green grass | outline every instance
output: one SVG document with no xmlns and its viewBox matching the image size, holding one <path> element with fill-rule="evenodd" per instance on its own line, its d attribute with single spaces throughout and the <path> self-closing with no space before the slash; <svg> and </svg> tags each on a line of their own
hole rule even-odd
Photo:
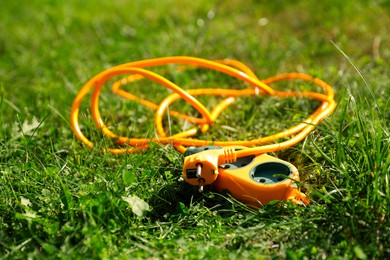
<svg viewBox="0 0 390 260">
<path fill-rule="evenodd" d="M 297 259 L 382 259 L 390 257 L 390 152 L 390 104 L 390 54 L 389 1 L 245 1 L 156 1 L 66 1 L 33 0 L 23 4 L 12 1 L 2 1 L 0 12 L 0 258 L 39 258 L 246 259 L 278 258 Z M 299 169 L 305 192 L 311 196 L 312 203 L 305 208 L 286 202 L 277 205 L 268 205 L 256 210 L 248 208 L 231 199 L 210 191 L 200 195 L 180 178 L 183 157 L 172 148 L 156 145 L 141 153 L 118 156 L 100 153 L 85 147 L 75 139 L 69 125 L 69 112 L 75 94 L 89 78 L 106 68 L 130 61 L 172 55 L 190 55 L 209 59 L 234 58 L 248 64 L 260 78 L 290 71 L 302 71 L 319 77 L 335 86 L 338 108 L 303 143 L 273 155 L 292 162 Z M 316 104 L 305 100 L 281 100 L 263 97 L 258 100 L 240 100 L 220 118 L 203 138 L 250 138 L 275 132 L 295 123 L 310 112 Z M 153 115 L 143 108 L 119 99 L 105 91 L 101 109 L 122 134 L 154 137 L 153 124 L 146 121 Z M 193 87 L 200 80 L 212 80 L 207 84 L 228 87 L 237 82 L 220 75 L 202 71 L 189 71 L 182 75 L 168 75 L 185 87 Z M 137 196 L 149 204 L 150 209 L 143 218 L 136 216 L 123 197 Z M 97 142 L 97 148 L 108 144 L 93 127 L 85 105 L 81 116 L 87 134 Z M 157 101 L 167 94 L 149 85 L 156 93 L 147 92 Z M 136 92 L 145 94 L 141 85 L 131 86 Z M 280 88 L 305 88 L 310 87 L 291 84 Z M 180 122 L 172 119 L 173 130 L 180 129 Z M 217 126 L 232 125 L 237 133 Z M 176 109 L 191 110 L 182 103 Z"/>
</svg>

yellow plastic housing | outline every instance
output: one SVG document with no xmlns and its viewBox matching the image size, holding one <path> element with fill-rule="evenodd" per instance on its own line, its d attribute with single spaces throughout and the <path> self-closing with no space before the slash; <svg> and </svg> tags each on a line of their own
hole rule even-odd
<svg viewBox="0 0 390 260">
<path fill-rule="evenodd" d="M 221 193 L 228 193 L 238 200 L 246 204 L 258 207 L 275 200 L 290 200 L 297 204 L 309 204 L 309 200 L 306 198 L 305 194 L 301 193 L 296 182 L 299 181 L 299 174 L 297 168 L 290 163 L 266 154 L 258 155 L 253 155 L 237 158 L 236 154 L 245 150 L 247 147 L 229 147 L 208 146 L 196 148 L 189 148 L 184 160 L 183 171 L 183 177 L 190 184 L 201 188 L 205 185 L 213 185 L 216 190 Z"/>
<path fill-rule="evenodd" d="M 287 162 L 271 156 L 264 154 L 253 158 L 251 162 L 242 167 L 234 167 L 235 165 L 229 164 L 221 165 L 219 171 L 219 176 L 213 184 L 216 190 L 222 193 L 227 192 L 238 200 L 250 205 L 257 207 L 264 205 L 274 200 L 291 200 L 297 204 L 309 204 L 310 201 L 306 198 L 305 194 L 301 193 L 295 181 L 299 181 L 299 173 L 295 166 Z"/>
</svg>

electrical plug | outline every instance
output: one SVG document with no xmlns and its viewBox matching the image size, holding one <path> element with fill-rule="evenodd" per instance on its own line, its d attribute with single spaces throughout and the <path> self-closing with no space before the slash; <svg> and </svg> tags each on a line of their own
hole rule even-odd
<svg viewBox="0 0 390 260">
<path fill-rule="evenodd" d="M 215 182 L 218 176 L 219 172 L 219 166 L 228 163 L 233 163 L 237 160 L 235 148 L 231 147 L 227 147 L 205 146 L 207 147 L 195 148 L 188 148 L 187 156 L 184 158 L 183 171 L 183 176 L 186 181 L 192 185 L 199 187 L 199 191 L 203 191 L 203 187 L 206 185 L 209 185 Z"/>
</svg>

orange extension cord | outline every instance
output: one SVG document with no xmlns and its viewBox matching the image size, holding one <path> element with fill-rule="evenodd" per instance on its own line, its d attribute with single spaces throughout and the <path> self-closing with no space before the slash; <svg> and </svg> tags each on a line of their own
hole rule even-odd
<svg viewBox="0 0 390 260">
<path fill-rule="evenodd" d="M 92 148 L 93 144 L 81 131 L 78 118 L 80 106 L 86 95 L 93 89 L 91 104 L 91 108 L 93 119 L 96 125 L 106 137 L 115 138 L 118 144 L 127 144 L 127 148 L 109 148 L 104 150 L 115 154 L 135 152 L 147 148 L 150 142 L 165 144 L 172 144 L 179 152 L 184 153 L 189 146 L 203 146 L 211 144 L 218 146 L 244 146 L 249 148 L 236 151 L 237 158 L 281 150 L 291 147 L 304 139 L 324 118 L 332 113 L 336 106 L 332 87 L 323 81 L 319 79 L 303 73 L 290 73 L 282 74 L 261 80 L 245 65 L 238 61 L 229 59 L 212 61 L 193 57 L 179 56 L 160 58 L 131 62 L 108 69 L 100 73 L 88 81 L 78 93 L 73 103 L 71 111 L 71 126 L 78 139 L 88 146 Z M 235 98 L 241 96 L 255 96 L 260 94 L 281 97 L 305 97 L 320 101 L 321 105 L 304 121 L 279 133 L 253 140 L 233 141 L 202 140 L 191 138 L 197 134 L 197 127 L 189 129 L 168 137 L 164 131 L 162 120 L 169 105 L 178 100 L 182 99 L 189 103 L 201 114 L 201 118 L 189 116 L 176 111 L 169 111 L 171 116 L 179 117 L 193 124 L 198 126 L 202 132 L 205 132 L 224 110 L 233 103 Z M 101 118 L 99 110 L 99 96 L 102 88 L 109 79 L 122 75 L 127 75 L 125 79 L 116 81 L 112 86 L 112 91 L 122 97 L 139 103 L 156 111 L 154 120 L 158 138 L 131 138 L 118 135 L 109 130 Z M 144 69 L 150 67 L 161 66 L 169 64 L 178 64 L 177 69 L 180 71 L 189 68 L 201 67 L 221 72 L 246 82 L 251 87 L 247 89 L 195 89 L 185 90 L 162 76 Z M 144 99 L 139 98 L 119 88 L 125 84 L 145 78 L 151 80 L 174 92 L 168 96 L 158 105 Z M 271 88 L 269 84 L 285 80 L 301 80 L 310 82 L 323 88 L 325 93 L 309 92 L 279 91 Z M 226 97 L 210 111 L 194 97 L 201 95 L 212 95 Z M 269 144 L 281 138 L 288 139 L 284 142 Z"/>
</svg>

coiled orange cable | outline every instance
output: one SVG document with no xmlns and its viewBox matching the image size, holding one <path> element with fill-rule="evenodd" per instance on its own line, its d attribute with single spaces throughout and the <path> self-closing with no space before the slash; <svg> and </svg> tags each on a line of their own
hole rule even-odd
<svg viewBox="0 0 390 260">
<path fill-rule="evenodd" d="M 336 106 L 332 87 L 323 81 L 319 79 L 303 73 L 292 73 L 282 74 L 262 80 L 257 77 L 254 72 L 241 62 L 233 60 L 223 60 L 211 61 L 194 57 L 178 56 L 137 61 L 124 64 L 105 70 L 88 81 L 81 89 L 74 100 L 71 111 L 71 125 L 76 137 L 86 145 L 92 148 L 93 144 L 81 131 L 78 118 L 80 106 L 86 95 L 93 89 L 91 101 L 91 109 L 94 122 L 106 137 L 117 139 L 117 143 L 131 146 L 124 148 L 109 148 L 104 151 L 117 154 L 137 151 L 147 148 L 150 142 L 166 144 L 172 144 L 179 152 L 184 153 L 188 146 L 203 146 L 211 144 L 218 146 L 245 146 L 249 148 L 241 150 L 236 153 L 238 158 L 250 155 L 254 155 L 281 150 L 292 146 L 301 141 L 327 116 L 332 113 Z M 226 108 L 233 103 L 235 98 L 241 96 L 260 95 L 258 94 L 280 97 L 305 97 L 320 101 L 321 105 L 307 118 L 302 122 L 281 132 L 268 136 L 252 140 L 232 141 L 202 140 L 191 138 L 197 134 L 197 126 L 171 136 L 166 135 L 162 122 L 169 105 L 178 100 L 182 99 L 189 103 L 201 114 L 202 118 L 192 117 L 173 110 L 169 112 L 171 116 L 179 117 L 193 124 L 197 124 L 202 132 L 206 131 Z M 112 91 L 122 97 L 139 103 L 156 111 L 154 119 L 158 138 L 132 138 L 116 135 L 104 123 L 99 111 L 99 96 L 102 88 L 109 79 L 122 75 L 127 75 L 126 79 L 113 82 Z M 164 77 L 145 69 L 149 67 L 162 66 L 176 63 L 179 71 L 191 68 L 201 67 L 221 72 L 248 83 L 251 87 L 247 89 L 196 89 L 184 90 Z M 145 78 L 151 80 L 174 92 L 168 96 L 158 105 L 134 95 L 120 88 L 125 83 L 133 82 Z M 285 80 L 301 80 L 310 82 L 323 88 L 324 93 L 310 92 L 279 91 L 271 88 L 270 84 Z M 211 112 L 195 98 L 201 95 L 212 95 L 225 97 Z M 268 144 L 279 139 L 291 137 L 287 140 L 279 143 Z"/>
</svg>

